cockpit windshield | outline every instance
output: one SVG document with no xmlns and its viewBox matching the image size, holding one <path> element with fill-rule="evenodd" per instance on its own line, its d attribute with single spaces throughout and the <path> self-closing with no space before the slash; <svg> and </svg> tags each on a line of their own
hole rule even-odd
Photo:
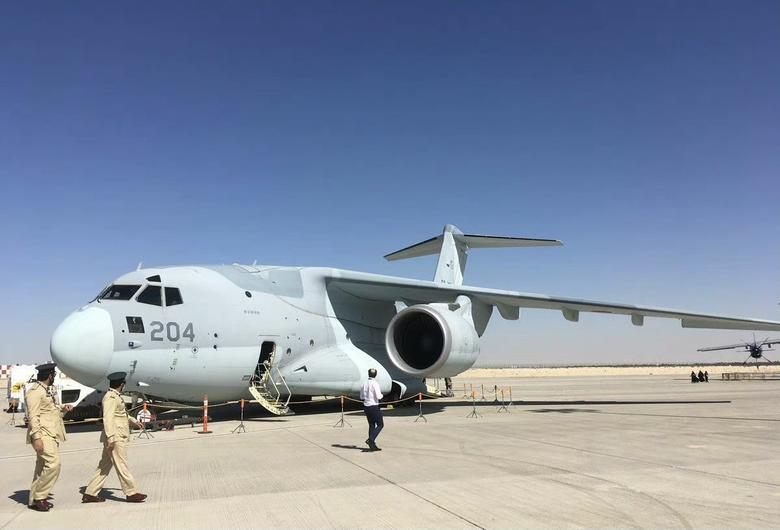
<svg viewBox="0 0 780 530">
<path fill-rule="evenodd" d="M 115 284 L 106 288 L 98 297 L 99 300 L 130 300 L 140 287 L 140 285 L 125 285 Z"/>
</svg>

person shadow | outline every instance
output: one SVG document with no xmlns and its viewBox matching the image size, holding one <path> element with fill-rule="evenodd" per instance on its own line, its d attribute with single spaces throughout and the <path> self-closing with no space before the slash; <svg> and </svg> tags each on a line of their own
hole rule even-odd
<svg viewBox="0 0 780 530">
<path fill-rule="evenodd" d="M 22 490 L 17 490 L 7 498 L 9 499 L 23 505 L 27 506 L 29 501 L 30 489 L 26 489 Z M 50 493 L 47 498 L 47 500 L 54 501 L 54 495 Z"/>
<path fill-rule="evenodd" d="M 371 452 L 370 448 L 364 447 L 360 447 L 356 445 L 333 444 L 332 444 L 331 447 L 343 449 L 359 450 L 361 452 Z"/>
<path fill-rule="evenodd" d="M 23 505 L 28 505 L 30 490 L 26 489 L 24 490 L 18 490 L 16 491 L 8 497 L 11 500 Z M 51 498 L 51 494 L 49 497 Z"/>
<path fill-rule="evenodd" d="M 114 492 L 121 492 L 121 489 L 115 488 L 107 488 L 103 487 L 99 495 L 107 500 L 118 501 L 124 502 L 125 499 L 117 496 Z M 79 489 L 80 494 L 84 495 L 87 486 L 81 486 Z"/>
</svg>

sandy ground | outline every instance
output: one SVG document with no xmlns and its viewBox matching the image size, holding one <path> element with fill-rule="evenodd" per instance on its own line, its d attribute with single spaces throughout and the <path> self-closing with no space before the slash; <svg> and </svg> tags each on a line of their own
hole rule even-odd
<svg viewBox="0 0 780 530">
<path fill-rule="evenodd" d="M 658 375 L 689 375 L 691 371 L 709 371 L 709 377 L 719 379 L 724 372 L 731 372 L 750 373 L 759 372 L 780 374 L 780 364 L 772 365 L 763 365 L 758 369 L 753 365 L 744 365 L 740 364 L 736 365 L 723 366 L 701 365 L 679 366 L 630 366 L 614 367 L 592 366 L 567 367 L 527 368 L 502 368 L 498 369 L 476 368 L 464 372 L 459 378 L 471 379 L 476 378 L 485 378 L 508 377 L 516 378 L 529 377 L 567 377 L 600 376 Z"/>
<path fill-rule="evenodd" d="M 347 426 L 333 428 L 341 414 L 332 407 L 313 406 L 295 416 L 279 418 L 255 415 L 245 421 L 246 434 L 232 434 L 239 421 L 230 418 L 210 424 L 213 434 L 201 435 L 189 426 L 155 434 L 153 439 L 133 438 L 129 451 L 130 466 L 142 490 L 151 496 L 143 506 L 125 503 L 115 474 L 108 477 L 103 504 L 81 504 L 79 490 L 89 478 L 100 455 L 97 427 L 72 428 L 62 449 L 63 471 L 53 493 L 54 510 L 43 515 L 25 507 L 35 458 L 24 441 L 24 429 L 6 424 L 8 415 L 0 415 L 0 529 L 50 528 L 99 529 L 287 528 L 780 528 L 780 408 L 780 381 L 714 381 L 708 384 L 690 384 L 684 376 L 651 376 L 495 378 L 456 379 L 456 389 L 465 383 L 514 388 L 514 403 L 504 412 L 491 394 L 473 404 L 456 399 L 427 400 L 422 404 L 426 421 L 417 418 L 418 405 L 385 411 L 385 429 L 379 439 L 382 453 L 364 452 L 365 421 L 360 411 L 346 411 Z"/>
</svg>

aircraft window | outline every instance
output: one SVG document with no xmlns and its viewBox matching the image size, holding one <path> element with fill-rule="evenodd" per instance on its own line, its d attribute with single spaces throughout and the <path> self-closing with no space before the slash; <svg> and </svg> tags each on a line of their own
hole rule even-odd
<svg viewBox="0 0 780 530">
<path fill-rule="evenodd" d="M 81 392 L 79 389 L 69 389 L 67 390 L 62 390 L 61 396 L 61 400 L 63 404 L 74 403 L 78 400 Z"/>
<path fill-rule="evenodd" d="M 165 287 L 165 292 L 166 306 L 181 305 L 183 302 L 180 292 L 178 288 L 169 287 Z"/>
<path fill-rule="evenodd" d="M 161 282 L 161 278 L 160 275 L 152 275 L 154 276 L 146 277 L 147 281 L 152 282 Z"/>
<path fill-rule="evenodd" d="M 150 305 L 162 306 L 161 286 L 153 286 L 151 285 L 146 287 L 136 299 L 139 303 L 149 304 Z"/>
<path fill-rule="evenodd" d="M 126 316 L 126 320 L 128 328 L 128 333 L 145 333 L 144 325 L 141 317 L 133 316 Z"/>
<path fill-rule="evenodd" d="M 140 287 L 140 285 L 112 285 L 104 290 L 99 297 L 100 300 L 130 300 L 132 297 Z"/>
</svg>

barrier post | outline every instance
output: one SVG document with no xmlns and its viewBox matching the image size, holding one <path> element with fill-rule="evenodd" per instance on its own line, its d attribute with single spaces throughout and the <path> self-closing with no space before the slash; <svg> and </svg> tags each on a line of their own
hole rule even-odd
<svg viewBox="0 0 780 530">
<path fill-rule="evenodd" d="M 484 384 L 482 384 L 480 385 L 481 389 L 481 401 L 485 401 L 486 399 L 485 397 Z"/>
<path fill-rule="evenodd" d="M 466 384 L 464 381 L 463 386 L 463 394 L 462 398 L 465 399 L 468 395 L 468 393 L 466 388 Z"/>
<path fill-rule="evenodd" d="M 505 412 L 509 413 L 509 409 L 508 409 L 504 400 L 504 391 L 502 388 L 501 393 L 501 405 L 497 411 L 498 413 Z"/>
<path fill-rule="evenodd" d="M 494 398 L 493 402 L 496 403 L 498 403 L 499 402 L 498 397 L 498 392 L 497 385 L 494 384 L 494 391 L 493 389 Z"/>
<path fill-rule="evenodd" d="M 244 414 L 245 400 L 241 398 L 240 403 L 240 424 L 231 431 L 233 433 L 239 434 L 246 431 L 244 424 Z"/>
<path fill-rule="evenodd" d="M 333 426 L 335 429 L 335 427 L 339 427 L 341 428 L 345 427 L 345 424 L 351 427 L 351 424 L 345 419 L 344 412 L 344 395 L 340 396 L 341 413 L 340 418 Z"/>
<path fill-rule="evenodd" d="M 422 410 L 422 394 L 421 391 L 418 395 L 419 409 L 419 413 L 417 417 L 414 421 L 414 422 L 418 422 L 421 418 L 426 424 L 427 422 L 427 418 L 423 415 Z"/>
<path fill-rule="evenodd" d="M 147 424 L 150 420 L 150 416 L 148 412 L 147 401 L 143 401 L 143 410 L 144 414 L 143 415 L 144 421 L 140 422 L 141 424 L 141 432 L 137 435 L 136 439 L 140 439 L 142 437 L 151 438 L 155 437 L 147 430 Z"/>
<path fill-rule="evenodd" d="M 471 399 L 472 397 L 472 411 L 465 417 L 470 418 L 480 418 L 481 416 L 482 415 L 477 412 L 476 405 L 476 399 L 475 394 L 472 390 Z"/>
<path fill-rule="evenodd" d="M 510 385 L 509 390 L 509 401 L 508 405 L 509 407 L 513 406 L 512 393 L 512 388 Z"/>
<path fill-rule="evenodd" d="M 208 398 L 207 394 L 204 394 L 203 403 L 203 419 L 202 430 L 197 433 L 199 434 L 209 434 L 213 432 L 208 429 Z"/>
</svg>

